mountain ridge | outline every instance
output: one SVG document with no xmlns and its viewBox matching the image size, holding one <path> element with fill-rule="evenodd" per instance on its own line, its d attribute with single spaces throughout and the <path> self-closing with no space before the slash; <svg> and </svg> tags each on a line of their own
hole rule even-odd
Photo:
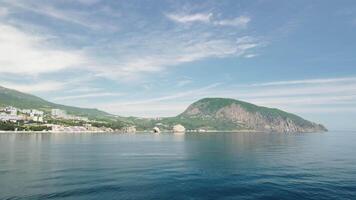
<svg viewBox="0 0 356 200">
<path fill-rule="evenodd" d="M 238 127 L 267 132 L 323 132 L 328 130 L 323 125 L 317 124 L 304 119 L 301 117 L 294 114 L 283 111 L 279 109 L 259 106 L 246 102 L 229 98 L 205 98 L 195 102 L 188 107 L 184 112 L 177 116 L 178 118 L 191 120 L 198 119 L 206 120 L 207 121 L 222 120 L 226 122 L 230 122 Z"/>
</svg>

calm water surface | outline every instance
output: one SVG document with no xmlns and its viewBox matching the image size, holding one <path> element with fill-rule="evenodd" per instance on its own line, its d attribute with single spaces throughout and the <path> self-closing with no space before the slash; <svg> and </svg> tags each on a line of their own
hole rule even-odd
<svg viewBox="0 0 356 200">
<path fill-rule="evenodd" d="M 192 134 L 181 136 L 170 134 L 155 135 L 145 134 L 128 135 L 116 134 L 10 134 L 0 133 L 0 199 L 141 199 L 319 199 L 356 199 L 356 132 L 330 132 L 323 134 L 299 134 L 295 135 L 283 134 L 222 133 L 218 134 Z"/>
</svg>

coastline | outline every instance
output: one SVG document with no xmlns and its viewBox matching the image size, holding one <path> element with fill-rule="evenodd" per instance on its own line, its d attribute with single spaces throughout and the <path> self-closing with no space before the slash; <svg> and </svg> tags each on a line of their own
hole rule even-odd
<svg viewBox="0 0 356 200">
<path fill-rule="evenodd" d="M 151 134 L 155 134 L 151 131 L 138 131 L 130 133 L 131 132 L 117 131 L 6 131 L 0 130 L 0 134 L 10 133 L 13 134 L 19 134 L 34 133 L 38 134 L 39 133 L 46 133 L 44 134 L 53 133 L 64 133 L 62 134 L 71 133 L 103 133 L 124 134 L 146 134 L 150 133 Z M 282 134 L 278 132 L 268 132 L 253 130 L 208 130 L 203 132 L 193 131 L 185 131 L 184 134 L 189 134 L 194 133 L 198 134 L 211 133 L 275 133 Z M 324 132 L 287 132 L 284 134 L 289 134 L 308 133 L 326 133 Z M 172 131 L 162 131 L 161 134 L 174 134 L 174 132 Z"/>
<path fill-rule="evenodd" d="M 137 131 L 134 133 L 130 133 L 119 131 L 4 131 L 0 130 L 0 134 L 3 133 L 17 133 L 21 134 L 32 133 L 109 133 L 128 134 L 136 134 L 153 133 L 150 131 Z M 193 131 L 187 131 L 184 133 L 202 133 L 200 134 L 209 133 L 264 133 L 260 131 L 250 130 L 208 130 L 203 132 Z M 168 133 L 175 133 L 172 131 L 162 131 L 161 133 L 167 134 Z"/>
</svg>

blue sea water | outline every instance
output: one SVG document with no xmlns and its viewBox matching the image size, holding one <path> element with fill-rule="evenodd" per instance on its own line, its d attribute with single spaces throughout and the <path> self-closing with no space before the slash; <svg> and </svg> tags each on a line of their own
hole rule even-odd
<svg viewBox="0 0 356 200">
<path fill-rule="evenodd" d="M 328 199 L 356 199 L 356 132 L 330 132 L 317 134 L 273 134 L 251 133 L 215 133 L 179 135 L 167 134 L 156 135 L 146 134 L 125 135 L 121 134 L 75 134 L 71 133 L 41 134 L 24 134 L 4 133 L 0 134 L 0 199 L 126 199 L 287 199 L 313 199 L 317 200 Z"/>
</svg>

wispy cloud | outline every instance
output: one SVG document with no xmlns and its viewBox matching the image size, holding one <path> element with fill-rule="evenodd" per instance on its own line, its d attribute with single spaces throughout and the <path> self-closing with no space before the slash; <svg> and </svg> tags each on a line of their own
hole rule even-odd
<svg viewBox="0 0 356 200">
<path fill-rule="evenodd" d="M 16 26 L 5 21 L 0 22 L 0 54 L 1 73 L 40 75 L 62 71 L 80 70 L 84 73 L 94 74 L 98 77 L 119 81 L 141 80 L 146 76 L 163 72 L 174 66 L 210 58 L 219 58 L 232 57 L 251 58 L 255 49 L 261 46 L 262 42 L 247 34 L 237 33 L 231 30 L 226 32 L 220 31 L 221 28 L 209 29 L 202 27 L 187 29 L 177 25 L 170 29 L 155 28 L 145 29 L 139 33 L 130 33 L 128 38 L 125 33 L 118 37 L 113 38 L 110 34 L 105 33 L 103 38 L 100 30 L 107 30 L 101 26 L 112 25 L 113 21 L 103 21 L 91 18 L 98 15 L 93 15 L 93 11 L 89 9 L 83 10 L 65 7 L 63 3 L 48 2 L 42 3 L 34 1 L 14 1 L 4 0 L 5 4 L 13 11 L 20 13 L 29 12 L 50 17 L 64 26 L 78 25 L 99 31 L 88 37 L 94 37 L 90 42 L 81 47 L 83 41 L 78 41 L 74 38 L 83 38 L 87 34 L 65 33 L 66 37 L 62 38 L 62 34 L 52 30 L 48 32 L 43 31 L 39 34 L 31 30 L 26 30 L 29 22 L 22 20 L 14 21 L 18 23 L 25 23 L 25 25 Z M 213 26 L 217 25 L 221 26 L 230 25 L 244 26 L 249 22 L 249 18 L 245 16 L 229 19 L 213 19 L 213 14 L 209 12 L 203 13 L 183 14 L 165 14 L 169 19 L 179 23 L 191 23 L 195 22 L 208 23 Z M 87 2 L 78 2 L 89 6 L 99 3 L 94 0 Z M 118 14 L 109 9 L 106 14 Z M 35 25 L 40 26 L 47 22 L 42 22 Z M 97 34 L 100 36 L 101 40 L 96 40 Z M 163 15 L 162 22 L 167 23 Z M 72 40 L 66 40 L 69 35 Z"/>
<path fill-rule="evenodd" d="M 155 73 L 163 71 L 170 67 L 179 65 L 185 63 L 196 61 L 208 58 L 221 58 L 233 56 L 237 57 L 245 55 L 251 50 L 263 45 L 262 43 L 253 37 L 248 36 L 238 37 L 234 42 L 234 39 L 218 39 L 206 37 L 192 38 L 190 36 L 186 38 L 179 38 L 175 41 L 168 37 L 153 38 L 147 39 L 148 43 L 144 44 L 137 48 L 135 52 L 125 52 L 121 55 L 118 55 L 120 60 L 116 63 L 111 65 L 98 65 L 91 68 L 93 70 L 100 76 L 116 79 L 118 76 L 123 80 L 130 80 L 139 78 L 142 75 L 149 73 Z M 145 48 L 145 52 L 141 52 L 141 48 Z M 147 53 L 147 48 L 150 50 Z"/>
<path fill-rule="evenodd" d="M 323 96 L 294 96 L 290 97 L 290 96 L 266 98 L 250 99 L 250 101 L 251 101 L 258 104 L 263 104 L 273 106 L 287 106 L 291 105 L 292 107 L 297 105 L 301 106 L 306 105 L 329 105 L 331 104 L 336 105 L 334 104 L 350 105 L 354 106 L 356 101 L 356 95 L 339 95 L 337 96 L 325 95 Z"/>
<path fill-rule="evenodd" d="M 248 58 L 253 58 L 259 55 L 255 54 L 247 54 L 243 57 Z"/>
<path fill-rule="evenodd" d="M 250 86 L 270 86 L 289 85 L 304 84 L 308 84 L 327 83 L 331 83 L 350 82 L 354 82 L 356 81 L 356 77 L 345 77 L 341 78 L 335 78 L 317 79 L 313 79 L 297 80 L 279 81 L 272 82 L 260 83 L 253 84 Z"/>
<path fill-rule="evenodd" d="M 122 115 L 128 116 L 132 115 L 148 117 L 167 116 L 174 116 L 180 112 L 188 106 L 191 102 L 191 97 L 197 97 L 204 96 L 210 93 L 211 90 L 218 87 L 222 83 L 215 83 L 204 87 L 192 89 L 187 91 L 181 92 L 176 92 L 172 94 L 163 95 L 158 97 L 141 100 L 132 100 L 120 101 L 112 103 L 98 104 L 95 106 L 101 109 L 113 112 L 117 114 Z M 187 99 L 183 102 L 182 99 Z"/>
<path fill-rule="evenodd" d="M 117 93 L 103 92 L 99 92 L 97 93 L 91 93 L 76 95 L 60 97 L 59 97 L 52 99 L 56 101 L 63 100 L 69 100 L 80 99 L 95 98 L 112 97 L 125 95 L 122 93 Z"/>
<path fill-rule="evenodd" d="M 312 79 L 296 80 L 281 84 L 269 84 L 272 82 L 259 83 L 235 87 L 228 86 L 220 83 L 210 85 L 200 88 L 182 92 L 174 92 L 156 97 L 143 100 L 133 101 L 125 101 L 102 105 L 97 106 L 108 111 L 110 109 L 117 114 L 125 114 L 125 112 L 132 114 L 139 114 L 139 107 L 145 115 L 138 116 L 173 116 L 183 111 L 191 103 L 201 98 L 208 97 L 220 97 L 233 98 L 253 103 L 258 105 L 278 108 L 299 114 L 325 112 L 354 112 L 356 104 L 356 80 L 352 77 L 340 77 L 336 78 Z"/>
<path fill-rule="evenodd" d="M 9 0 L 4 0 L 9 7 L 13 9 L 26 11 L 58 20 L 62 22 L 69 23 L 74 25 L 78 25 L 82 27 L 91 29 L 99 31 L 101 30 L 110 31 L 115 31 L 119 30 L 118 24 L 113 24 L 109 21 L 106 20 L 102 21 L 98 16 L 94 16 L 95 12 L 100 12 L 113 18 L 118 16 L 117 12 L 113 12 L 109 9 L 98 7 L 94 10 L 88 11 L 89 10 L 83 11 L 79 9 L 71 9 L 59 8 L 55 2 L 47 2 L 31 1 L 29 0 L 25 1 L 19 0 L 15 1 Z M 98 0 L 89 0 L 85 1 L 81 0 L 76 2 L 88 6 L 98 3 Z M 66 3 L 73 3 L 71 0 Z"/>
<path fill-rule="evenodd" d="M 246 85 L 242 85 L 232 88 L 226 89 L 222 91 L 218 91 L 217 94 L 221 96 L 227 96 L 240 99 L 264 106 L 275 107 L 298 113 L 307 113 L 318 112 L 318 110 L 330 110 L 330 112 L 352 112 L 354 107 L 356 106 L 356 77 L 336 77 L 338 78 L 309 79 L 285 81 L 281 81 L 258 83 Z M 230 95 L 235 92 L 238 95 Z M 351 108 L 347 111 L 346 107 Z"/>
<path fill-rule="evenodd" d="M 176 14 L 170 13 L 172 14 L 166 14 L 167 17 L 172 20 L 179 23 L 187 23 L 198 22 L 209 23 L 213 14 L 211 13 L 204 13 L 186 14 Z"/>
<path fill-rule="evenodd" d="M 118 104 L 123 105 L 133 105 L 149 103 L 156 102 L 160 102 L 168 100 L 178 99 L 179 98 L 190 97 L 193 95 L 203 95 L 210 91 L 212 89 L 217 87 L 222 84 L 220 83 L 215 83 L 201 88 L 188 90 L 188 91 L 181 92 L 177 92 L 173 94 L 167 95 L 162 96 L 148 99 L 136 101 L 131 101 L 118 103 Z"/>
<path fill-rule="evenodd" d="M 225 19 L 213 21 L 213 24 L 221 26 L 233 26 L 245 28 L 250 21 L 251 21 L 250 17 L 245 16 L 241 16 L 233 19 Z"/>
<path fill-rule="evenodd" d="M 169 13 L 171 14 L 166 14 L 166 17 L 171 20 L 178 23 L 187 24 L 196 23 L 196 22 L 209 24 L 219 26 L 232 26 L 236 27 L 245 28 L 251 20 L 251 18 L 247 16 L 240 16 L 235 18 L 229 19 L 218 19 L 214 17 L 213 13 L 202 13 L 186 14 L 182 13 L 178 14 L 174 13 Z"/>
<path fill-rule="evenodd" d="M 5 75 L 1 74 L 0 86 L 1 86 L 27 93 L 43 94 L 47 94 L 52 93 L 57 94 L 62 91 L 68 94 L 74 93 L 76 94 L 102 91 L 102 89 L 94 87 L 89 87 L 89 82 L 94 80 L 96 78 L 92 76 L 82 76 L 78 77 L 76 76 L 65 78 L 61 77 L 57 77 L 54 79 L 49 77 L 43 78 L 38 78 L 38 76 L 33 76 L 35 77 L 30 76 L 22 77 L 13 76 L 6 74 Z M 11 77 L 16 77 L 15 79 L 11 79 Z"/>
<path fill-rule="evenodd" d="M 65 87 L 65 83 L 61 82 L 50 81 L 46 81 L 39 83 L 35 83 L 27 84 L 29 83 L 23 84 L 7 82 L 0 81 L 0 85 L 7 88 L 14 89 L 19 91 L 28 93 L 41 92 L 57 91 L 62 89 Z"/>
<path fill-rule="evenodd" d="M 85 57 L 82 52 L 78 51 L 68 50 L 56 48 L 48 45 L 47 38 L 39 35 L 34 35 L 30 33 L 27 33 L 13 26 L 6 24 L 0 22 L 0 73 L 29 74 L 36 75 L 34 74 L 52 72 L 72 67 L 76 67 L 83 64 L 85 60 Z"/>
</svg>

